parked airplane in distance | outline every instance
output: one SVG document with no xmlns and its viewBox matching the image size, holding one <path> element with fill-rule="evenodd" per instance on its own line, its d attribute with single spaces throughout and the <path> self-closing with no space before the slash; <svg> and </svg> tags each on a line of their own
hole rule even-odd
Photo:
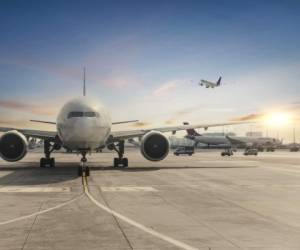
<svg viewBox="0 0 300 250">
<path fill-rule="evenodd" d="M 187 134 L 185 137 L 194 141 L 196 146 L 198 143 L 205 144 L 208 146 L 224 146 L 224 148 L 231 147 L 231 143 L 225 136 L 221 135 L 222 136 L 203 135 L 198 133 L 195 129 L 191 128 L 186 130 Z M 182 123 L 185 125 L 189 125 L 189 123 L 187 122 Z"/>
<path fill-rule="evenodd" d="M 187 134 L 185 137 L 195 141 L 195 144 L 201 143 L 210 146 L 217 146 L 232 147 L 241 146 L 247 148 L 256 148 L 260 150 L 266 149 L 266 151 L 274 151 L 276 147 L 281 145 L 282 141 L 279 140 L 271 137 L 255 137 L 247 136 L 241 137 L 228 135 L 218 136 L 212 136 L 199 134 L 195 129 L 188 129 L 186 130 Z M 189 125 L 188 121 L 183 123 L 185 125 Z"/>
<path fill-rule="evenodd" d="M 212 88 L 219 87 L 221 84 L 222 77 L 218 77 L 220 78 L 216 81 L 218 82 L 212 82 L 207 80 L 201 79 L 199 85 L 201 86 L 205 86 L 207 88 Z"/>
<path fill-rule="evenodd" d="M 265 149 L 267 150 L 265 151 L 275 151 L 275 150 L 278 146 L 282 145 L 282 141 L 275 138 L 269 137 L 250 137 L 248 136 L 244 137 L 230 136 L 226 136 L 227 139 L 234 145 L 238 145 L 243 146 L 247 148 L 256 148 L 262 151 Z"/>
<path fill-rule="evenodd" d="M 84 171 L 86 175 L 89 175 L 89 169 L 86 165 L 87 160 L 86 155 L 96 150 L 102 149 L 106 147 L 117 152 L 118 157 L 113 159 L 115 168 L 119 166 L 128 167 L 128 159 L 124 157 L 124 144 L 125 140 L 133 138 L 140 138 L 140 149 L 143 156 L 150 161 L 158 161 L 162 160 L 168 155 L 170 146 L 169 139 L 162 133 L 197 128 L 204 128 L 228 125 L 237 124 L 241 124 L 237 122 L 222 123 L 210 124 L 185 125 L 169 127 L 161 127 L 145 129 L 118 131 L 112 131 L 112 125 L 123 123 L 122 121 L 115 123 L 111 122 L 110 114 L 105 106 L 102 105 L 98 100 L 87 97 L 85 93 L 85 76 L 84 78 L 83 97 L 76 98 L 66 103 L 59 112 L 56 122 L 45 122 L 56 125 L 56 131 L 34 130 L 5 127 L 0 127 L 0 132 L 5 132 L 0 138 L 0 157 L 4 160 L 11 162 L 15 162 L 20 160 L 27 154 L 28 144 L 28 138 L 36 138 L 44 140 L 44 151 L 45 157 L 40 159 L 40 167 L 55 167 L 55 159 L 50 157 L 53 151 L 63 148 L 77 152 L 82 155 L 81 161 L 81 165 L 78 169 L 78 174 L 82 175 Z M 125 121 L 126 123 L 133 121 Z"/>
</svg>

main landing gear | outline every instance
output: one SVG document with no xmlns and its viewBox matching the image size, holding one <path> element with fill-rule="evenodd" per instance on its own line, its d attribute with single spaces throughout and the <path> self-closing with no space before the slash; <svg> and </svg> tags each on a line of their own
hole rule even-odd
<svg viewBox="0 0 300 250">
<path fill-rule="evenodd" d="M 115 150 L 118 154 L 118 158 L 114 158 L 114 167 L 118 167 L 120 166 L 126 168 L 124 167 L 128 167 L 128 158 L 123 158 L 124 154 L 124 141 L 119 141 L 117 145 L 113 144 L 114 146 L 113 145 L 113 150 Z"/>
<path fill-rule="evenodd" d="M 90 170 L 88 166 L 86 166 L 87 161 L 86 154 L 88 152 L 82 152 L 81 164 L 80 165 L 78 168 L 78 176 L 83 176 L 84 172 L 85 174 L 85 176 L 90 176 Z"/>
<path fill-rule="evenodd" d="M 50 157 L 51 153 L 56 149 L 58 148 L 58 146 L 57 144 L 51 145 L 50 141 L 49 140 L 45 140 L 44 143 L 44 151 L 45 157 L 41 158 L 40 161 L 40 167 L 55 167 L 55 159 Z"/>
</svg>

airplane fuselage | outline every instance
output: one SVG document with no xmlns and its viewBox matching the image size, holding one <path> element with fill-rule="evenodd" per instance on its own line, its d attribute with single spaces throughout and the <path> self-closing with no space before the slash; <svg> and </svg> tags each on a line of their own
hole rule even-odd
<svg viewBox="0 0 300 250">
<path fill-rule="evenodd" d="M 73 150 L 82 151 L 88 151 L 96 149 L 105 145 L 111 130 L 111 119 L 108 111 L 101 103 L 94 99 L 83 97 L 79 97 L 68 102 L 63 106 L 57 118 L 57 129 L 58 135 L 62 143 L 63 147 Z"/>
<path fill-rule="evenodd" d="M 212 88 L 217 87 L 217 84 L 206 80 L 201 80 L 200 84 L 201 86 L 205 86 L 207 88 Z"/>
</svg>

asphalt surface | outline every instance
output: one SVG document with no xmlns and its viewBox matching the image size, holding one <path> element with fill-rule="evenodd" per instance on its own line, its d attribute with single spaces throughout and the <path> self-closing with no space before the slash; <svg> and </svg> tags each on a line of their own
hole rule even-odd
<svg viewBox="0 0 300 250">
<path fill-rule="evenodd" d="M 246 157 L 239 153 L 232 157 L 221 157 L 219 151 L 204 151 L 191 156 L 170 156 L 162 162 L 154 163 L 145 160 L 138 151 L 130 150 L 127 154 L 130 166 L 126 169 L 116 169 L 112 167 L 113 153 L 95 154 L 88 157 L 91 173 L 91 177 L 83 178 L 77 176 L 77 168 L 80 157 L 76 155 L 59 153 L 55 154 L 57 165 L 54 169 L 39 169 L 40 153 L 29 153 L 22 162 L 8 163 L 0 160 L 0 250 L 15 249 L 127 249 L 207 249 L 229 250 L 238 249 L 300 249 L 300 153 L 281 152 L 269 153 Z"/>
</svg>

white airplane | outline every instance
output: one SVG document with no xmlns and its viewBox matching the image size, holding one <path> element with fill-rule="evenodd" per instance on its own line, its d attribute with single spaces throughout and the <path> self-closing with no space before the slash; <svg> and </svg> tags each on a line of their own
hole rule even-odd
<svg viewBox="0 0 300 250">
<path fill-rule="evenodd" d="M 281 145 L 282 143 L 283 142 L 279 140 L 271 137 L 257 137 L 259 138 L 254 137 L 250 137 L 248 136 L 244 137 L 240 137 L 234 136 L 235 137 L 230 136 L 226 136 L 226 137 L 232 144 L 239 145 L 243 145 L 247 147 L 262 148 L 266 148 L 267 151 L 274 151 L 276 147 Z"/>
<path fill-rule="evenodd" d="M 216 81 L 218 82 L 213 82 L 201 79 L 199 85 L 201 86 L 205 86 L 207 88 L 212 88 L 219 87 L 221 84 L 222 77 L 218 77 L 220 78 Z"/>
<path fill-rule="evenodd" d="M 200 134 L 194 129 L 187 129 L 187 134 L 185 137 L 195 141 L 196 144 L 200 143 L 205 144 L 209 145 L 207 146 L 214 145 L 218 145 L 218 146 L 222 145 L 228 147 L 240 145 L 247 147 L 264 148 L 266 148 L 267 151 L 274 150 L 274 148 L 282 144 L 283 143 L 279 140 L 271 137 L 252 137 L 246 136 L 242 137 L 225 135 L 227 136 L 209 136 Z M 188 123 L 184 121 L 184 125 L 188 125 Z"/>
<path fill-rule="evenodd" d="M 187 129 L 186 131 L 187 133 L 185 137 L 192 140 L 197 144 L 199 143 L 203 144 L 207 144 L 209 146 L 213 145 L 215 146 L 219 146 L 221 145 L 225 147 L 231 147 L 231 144 L 229 140 L 224 136 L 218 136 L 204 135 L 200 134 L 194 129 Z M 187 122 L 182 123 L 185 125 L 189 125 L 189 123 Z"/>
<path fill-rule="evenodd" d="M 76 98 L 67 102 L 62 108 L 59 113 L 56 122 L 38 121 L 56 125 L 56 131 L 35 130 L 0 127 L 0 132 L 4 132 L 0 139 L 0 157 L 4 160 L 11 162 L 15 162 L 20 160 L 25 157 L 27 153 L 28 144 L 27 137 L 36 138 L 44 140 L 44 151 L 45 157 L 40 159 L 40 167 L 55 167 L 55 159 L 50 157 L 53 151 L 63 148 L 75 151 L 81 154 L 81 164 L 78 169 L 78 174 L 82 176 L 83 170 L 88 177 L 90 169 L 86 165 L 86 154 L 98 149 L 102 149 L 106 147 L 110 150 L 114 150 L 118 153 L 118 157 L 114 159 L 114 167 L 122 166 L 127 168 L 128 164 L 128 159 L 124 157 L 124 140 L 132 138 L 141 137 L 140 144 L 140 149 L 143 156 L 150 161 L 158 161 L 162 160 L 168 155 L 170 144 L 168 138 L 162 133 L 195 128 L 204 128 L 236 124 L 238 122 L 231 122 L 227 123 L 188 125 L 147 129 L 116 131 L 112 131 L 112 125 L 131 121 L 112 123 L 108 110 L 98 100 L 86 97 L 85 90 L 85 81 L 84 79 L 83 97 Z"/>
</svg>

